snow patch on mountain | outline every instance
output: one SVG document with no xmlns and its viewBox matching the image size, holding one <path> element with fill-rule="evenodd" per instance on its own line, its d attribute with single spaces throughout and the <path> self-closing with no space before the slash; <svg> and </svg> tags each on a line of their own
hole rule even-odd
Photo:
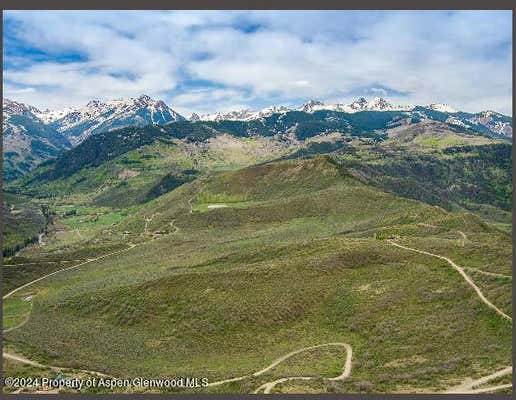
<svg viewBox="0 0 516 400">
<path fill-rule="evenodd" d="M 362 97 L 348 104 L 337 103 L 333 104 L 327 104 L 321 101 L 311 100 L 297 109 L 297 110 L 312 113 L 321 110 L 336 111 L 341 112 L 352 113 L 364 111 L 409 111 L 413 109 L 413 106 L 394 105 L 382 98 L 376 97 L 369 101 Z"/>
<path fill-rule="evenodd" d="M 2 98 L 3 115 L 4 121 L 15 115 L 27 115 L 34 116 L 41 112 L 37 108 L 26 104 L 11 100 L 7 98 Z"/>
<path fill-rule="evenodd" d="M 470 125 L 465 123 L 461 120 L 455 116 L 451 116 L 447 118 L 445 122 L 451 124 L 468 128 L 470 127 Z"/>
<path fill-rule="evenodd" d="M 4 114 L 4 128 L 9 122 L 9 115 L 27 115 L 38 123 L 45 125 L 64 136 L 76 145 L 92 134 L 103 131 L 107 131 L 128 126 L 139 126 L 187 120 L 159 99 L 155 100 L 146 95 L 135 98 L 119 99 L 109 101 L 91 100 L 84 107 L 42 111 L 36 108 L 7 99 L 3 102 Z M 347 113 L 354 113 L 368 111 L 390 111 L 407 113 L 407 116 L 416 116 L 423 119 L 435 119 L 426 109 L 448 114 L 446 122 L 472 128 L 482 126 L 496 134 L 512 136 L 512 118 L 492 111 L 485 111 L 475 114 L 460 112 L 447 104 L 435 103 L 424 106 L 413 106 L 395 105 L 380 97 L 376 97 L 371 100 L 361 97 L 347 104 L 341 103 L 328 103 L 318 100 L 310 100 L 296 108 L 289 108 L 281 105 L 268 107 L 257 111 L 244 109 L 200 115 L 193 113 L 188 120 L 193 122 L 200 121 L 250 121 L 263 119 L 275 114 L 285 114 L 292 111 L 311 113 L 324 110 Z M 21 132 L 24 128 L 23 123 L 10 126 L 10 132 Z"/>
<path fill-rule="evenodd" d="M 185 120 L 185 118 L 168 106 L 161 100 L 155 100 L 145 94 L 137 98 L 117 99 L 105 102 L 98 100 L 92 100 L 83 107 L 53 111 L 47 110 L 38 114 L 40 119 L 53 127 L 59 132 L 69 137 L 74 145 L 79 143 L 92 134 L 97 132 L 130 126 L 139 126 L 155 124 L 162 124 Z"/>
<path fill-rule="evenodd" d="M 349 104 L 343 104 L 339 103 L 331 104 L 327 104 L 321 101 L 312 99 L 295 109 L 293 109 L 283 106 L 276 106 L 268 107 L 258 111 L 253 111 L 249 109 L 243 109 L 226 112 L 218 112 L 210 114 L 205 114 L 200 116 L 200 120 L 205 121 L 238 120 L 243 121 L 248 121 L 267 117 L 274 114 L 283 114 L 292 111 L 299 111 L 308 113 L 312 113 L 323 110 L 328 111 L 333 111 L 351 113 L 362 111 L 410 111 L 415 107 L 411 106 L 393 105 L 382 98 L 377 97 L 369 101 L 362 97 Z"/>
<path fill-rule="evenodd" d="M 265 118 L 274 114 L 282 114 L 292 110 L 284 106 L 271 106 L 258 111 L 253 111 L 249 109 L 243 109 L 227 112 L 218 112 L 210 114 L 204 114 L 199 117 L 201 121 L 220 121 L 224 120 L 239 121 L 249 121 L 258 119 Z"/>
<path fill-rule="evenodd" d="M 194 113 L 193 112 L 189 118 L 189 121 L 194 122 L 198 121 L 200 120 L 200 116 L 198 114 Z"/>
<path fill-rule="evenodd" d="M 338 103 L 333 103 L 327 104 L 322 101 L 312 99 L 298 107 L 293 109 L 282 106 L 269 107 L 259 111 L 253 111 L 249 109 L 244 109 L 227 112 L 219 112 L 211 114 L 206 114 L 199 117 L 200 121 L 220 121 L 224 120 L 241 121 L 250 121 L 260 119 L 276 113 L 283 114 L 292 111 L 299 111 L 309 113 L 313 113 L 319 111 L 331 111 L 349 113 L 354 113 L 368 111 L 390 111 L 407 113 L 407 116 L 416 116 L 422 119 L 433 119 L 435 118 L 424 110 L 431 110 L 450 115 L 448 115 L 446 122 L 452 124 L 461 126 L 467 128 L 472 128 L 476 125 L 481 125 L 496 134 L 507 136 L 512 136 L 512 118 L 503 115 L 492 111 L 484 111 L 476 114 L 466 113 L 462 113 L 449 105 L 441 103 L 434 103 L 424 106 L 400 105 L 395 105 L 380 97 L 376 97 L 371 100 L 362 97 L 348 104 Z"/>
<path fill-rule="evenodd" d="M 488 111 L 483 111 L 476 114 L 472 117 L 467 120 L 474 124 L 479 124 L 484 126 L 490 130 L 501 135 L 508 136 L 512 137 L 512 119 L 504 115 L 490 110 L 486 110 Z"/>
<path fill-rule="evenodd" d="M 426 107 L 435 111 L 446 113 L 455 113 L 459 112 L 452 107 L 446 104 L 438 103 L 434 103 L 429 105 Z"/>
<path fill-rule="evenodd" d="M 70 107 L 68 107 L 63 109 L 57 110 L 53 110 L 47 109 L 43 111 L 39 111 L 34 114 L 44 123 L 49 124 L 58 120 L 64 117 L 68 114 L 74 111 L 74 109 Z"/>
<path fill-rule="evenodd" d="M 49 128 L 38 116 L 41 112 L 35 107 L 8 99 L 4 98 L 2 103 L 3 109 L 2 131 L 3 133 L 3 152 L 4 160 L 3 169 L 4 179 L 9 180 L 17 178 L 23 175 L 39 163 L 58 154 L 62 150 L 70 147 L 69 141 L 62 135 Z"/>
</svg>

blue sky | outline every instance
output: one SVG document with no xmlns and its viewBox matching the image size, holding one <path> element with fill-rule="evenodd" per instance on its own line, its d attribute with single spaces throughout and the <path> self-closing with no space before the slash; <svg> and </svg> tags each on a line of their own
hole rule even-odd
<svg viewBox="0 0 516 400">
<path fill-rule="evenodd" d="M 185 11 L 179 12 L 141 11 L 4 11 L 4 96 L 44 108 L 84 105 L 90 99 L 108 99 L 137 96 L 144 93 L 164 100 L 184 115 L 247 107 L 254 109 L 279 104 L 294 106 L 312 98 L 333 102 L 346 102 L 360 96 L 370 97 L 381 96 L 400 104 L 425 104 L 441 102 L 466 111 L 489 109 L 511 114 L 512 102 L 512 19 L 510 11 L 236 11 Z"/>
</svg>

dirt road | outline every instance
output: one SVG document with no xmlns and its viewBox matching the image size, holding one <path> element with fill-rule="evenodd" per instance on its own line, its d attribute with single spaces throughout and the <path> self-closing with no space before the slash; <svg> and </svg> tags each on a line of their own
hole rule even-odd
<svg viewBox="0 0 516 400">
<path fill-rule="evenodd" d="M 348 343 L 325 343 L 299 349 L 291 352 L 275 360 L 269 365 L 263 369 L 248 375 L 216 381 L 208 384 L 208 386 L 218 386 L 227 383 L 243 380 L 247 378 L 256 377 L 264 374 L 286 360 L 297 354 L 310 350 L 322 347 L 334 346 L 343 347 L 346 349 L 346 358 L 342 373 L 336 377 L 330 378 L 324 378 L 329 381 L 336 381 L 343 380 L 349 377 L 351 372 L 352 348 Z M 263 394 L 267 394 L 278 384 L 290 380 L 308 380 L 319 379 L 316 377 L 303 376 L 299 377 L 289 377 L 281 378 L 277 380 L 265 383 L 256 389 L 254 393 L 257 393 L 263 390 Z"/>
<path fill-rule="evenodd" d="M 69 370 L 73 370 L 78 371 L 82 373 L 91 374 L 106 378 L 113 378 L 112 376 L 108 375 L 95 371 L 70 368 L 57 367 L 49 365 L 39 363 L 28 359 L 22 356 L 7 352 L 3 352 L 3 356 L 4 358 L 19 362 L 24 364 L 33 366 L 39 368 L 50 369 L 53 371 L 57 372 Z"/>
<path fill-rule="evenodd" d="M 512 276 L 503 274 L 490 272 L 482 270 L 472 267 L 462 267 L 465 269 L 477 272 L 484 275 L 496 277 L 509 279 L 512 280 Z"/>
<path fill-rule="evenodd" d="M 132 243 L 131 242 L 127 248 L 105 254 L 101 256 L 87 260 L 78 264 L 55 271 L 33 280 L 11 291 L 2 297 L 4 301 L 14 294 L 34 284 L 57 274 L 72 270 L 80 267 L 92 262 L 97 261 L 110 256 L 128 251 L 136 247 L 161 238 L 163 237 L 157 237 L 137 244 Z M 22 363 L 38 367 L 47 368 L 54 370 L 63 370 L 63 368 L 41 364 L 21 356 L 6 352 L 3 352 L 3 357 L 9 359 L 15 360 Z M 18 325 L 3 332 L 6 333 L 19 328 L 25 324 L 30 319 L 30 312 L 27 317 Z M 175 220 L 171 220 L 170 224 L 175 230 L 166 236 L 170 236 L 176 234 L 180 229 L 174 223 Z M 95 371 L 79 370 L 83 372 L 96 374 L 101 376 L 110 377 L 110 376 Z M 189 201 L 190 213 L 192 212 L 192 206 Z M 31 303 L 31 311 L 32 309 L 32 301 Z"/>
<path fill-rule="evenodd" d="M 512 367 L 508 367 L 489 375 L 475 380 L 468 380 L 458 386 L 449 389 L 444 393 L 467 393 L 471 394 L 476 393 L 490 393 L 513 387 L 512 384 L 506 384 L 489 387 L 479 388 L 478 387 L 490 381 L 507 375 L 512 374 Z M 389 240 L 389 243 L 395 246 L 403 249 L 438 258 L 447 261 L 454 269 L 458 271 L 465 280 L 475 291 L 483 303 L 493 310 L 499 315 L 512 323 L 512 318 L 499 309 L 486 298 L 480 289 L 465 272 L 463 268 L 459 266 L 447 257 L 421 250 L 402 245 Z M 463 234 L 464 239 L 467 237 Z M 478 270 L 480 272 L 486 272 Z"/>
<path fill-rule="evenodd" d="M 512 367 L 507 367 L 494 373 L 475 380 L 470 379 L 459 385 L 451 388 L 446 391 L 446 393 L 485 393 L 497 391 L 505 388 L 512 387 L 512 384 L 497 385 L 497 386 L 482 388 L 477 388 L 493 380 L 512 374 Z"/>
<path fill-rule="evenodd" d="M 499 315 L 505 319 L 512 322 L 512 318 L 501 310 L 488 300 L 477 285 L 473 281 L 465 272 L 463 268 L 459 266 L 450 259 L 444 256 L 413 248 L 396 243 L 390 239 L 389 241 L 390 244 L 399 248 L 438 258 L 446 261 L 463 277 L 467 284 L 473 288 L 483 303 L 493 310 Z"/>
<path fill-rule="evenodd" d="M 3 296 L 3 300 L 7 299 L 17 292 L 45 279 L 55 275 L 61 273 L 72 270 L 95 261 L 117 254 L 125 252 L 131 250 L 138 245 L 131 243 L 128 248 L 123 249 L 109 253 L 103 255 L 72 266 L 61 269 L 45 275 L 29 282 L 15 289 Z"/>
</svg>

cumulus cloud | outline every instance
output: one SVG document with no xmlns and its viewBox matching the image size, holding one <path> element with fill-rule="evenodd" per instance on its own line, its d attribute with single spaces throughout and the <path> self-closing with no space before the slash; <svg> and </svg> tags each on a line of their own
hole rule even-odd
<svg viewBox="0 0 516 400">
<path fill-rule="evenodd" d="M 290 104 L 309 98 L 346 102 L 359 95 L 380 95 L 402 104 L 422 104 L 444 102 L 470 112 L 488 108 L 511 114 L 512 104 L 512 20 L 510 11 L 458 11 L 454 12 L 412 11 L 235 11 L 231 12 L 203 11 L 160 12 L 156 11 L 49 12 L 5 11 L 4 15 L 5 95 L 42 107 L 57 107 L 82 104 L 92 98 L 106 99 L 147 94 L 164 99 L 183 112 L 209 112 L 238 106 L 254 108 L 274 104 Z"/>
</svg>

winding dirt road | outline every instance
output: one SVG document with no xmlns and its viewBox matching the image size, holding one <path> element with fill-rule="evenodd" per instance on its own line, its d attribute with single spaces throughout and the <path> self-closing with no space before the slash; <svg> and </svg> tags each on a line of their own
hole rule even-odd
<svg viewBox="0 0 516 400">
<path fill-rule="evenodd" d="M 152 221 L 154 218 L 156 214 L 157 213 L 153 213 L 150 217 L 144 217 L 145 222 L 144 229 L 143 235 L 148 233 L 148 223 Z"/>
<path fill-rule="evenodd" d="M 461 239 L 459 239 L 459 245 L 462 247 L 466 246 L 465 245 L 465 241 L 468 240 L 467 235 L 462 231 L 459 230 L 457 231 L 461 237 Z"/>
<path fill-rule="evenodd" d="M 512 280 L 512 276 L 503 274 L 490 272 L 482 270 L 472 267 L 462 267 L 465 269 L 477 272 L 484 275 L 496 277 L 509 279 Z"/>
<path fill-rule="evenodd" d="M 467 284 L 473 288 L 481 300 L 483 302 L 490 308 L 496 312 L 499 315 L 505 319 L 512 322 L 512 318 L 501 310 L 488 300 L 477 285 L 473 281 L 465 272 L 463 268 L 459 266 L 447 257 L 425 251 L 413 248 L 396 243 L 391 240 L 387 240 L 390 244 L 399 248 L 438 258 L 446 261 L 456 270 L 457 270 L 467 283 Z"/>
<path fill-rule="evenodd" d="M 137 244 L 132 243 L 131 242 L 127 248 L 105 254 L 96 258 L 92 258 L 78 264 L 55 271 L 33 280 L 9 292 L 3 296 L 3 300 L 6 300 L 14 294 L 34 284 L 57 274 L 72 270 L 101 259 L 120 253 L 126 252 L 139 246 L 164 237 L 164 236 L 159 236 Z M 24 364 L 45 368 L 49 368 L 56 371 L 64 370 L 68 368 L 59 367 L 41 364 L 30 360 L 22 356 L 7 352 L 3 352 L 3 357 L 9 359 L 17 361 Z M 2 332 L 4 333 L 8 333 L 23 326 L 30 319 L 30 312 L 21 323 L 16 326 Z M 175 234 L 181 229 L 174 224 L 175 220 L 171 220 L 170 224 L 175 230 L 166 236 L 170 236 Z M 96 371 L 80 370 L 82 372 L 94 374 L 106 377 L 112 377 Z M 193 213 L 193 208 L 191 202 L 195 196 L 188 201 L 189 213 Z M 146 219 L 145 231 L 147 227 L 147 221 Z M 31 302 L 31 311 L 32 309 L 32 300 Z"/>
<path fill-rule="evenodd" d="M 24 263 L 20 263 L 4 264 L 4 267 L 12 266 L 27 265 L 31 265 L 50 264 L 56 264 L 74 262 L 81 262 L 91 260 L 89 259 L 79 259 L 77 260 L 70 260 L 50 261 L 30 262 Z"/>
<path fill-rule="evenodd" d="M 336 377 L 330 378 L 324 378 L 325 380 L 334 381 L 344 380 L 350 376 L 352 364 L 351 365 L 352 357 L 352 347 L 346 343 L 340 343 L 328 343 L 311 346 L 299 349 L 291 352 L 275 360 L 269 365 L 261 370 L 248 375 L 216 381 L 208 384 L 208 387 L 218 386 L 227 383 L 239 381 L 249 378 L 259 376 L 264 374 L 286 360 L 300 353 L 310 350 L 323 347 L 333 346 L 344 347 L 346 350 L 346 358 L 342 373 Z M 309 380 L 318 379 L 317 377 L 305 376 L 299 377 L 289 377 L 281 378 L 277 380 L 265 383 L 256 389 L 253 393 L 258 393 L 263 390 L 263 394 L 268 394 L 277 384 L 291 380 Z"/>
<path fill-rule="evenodd" d="M 3 296 L 3 300 L 7 299 L 15 293 L 53 275 L 75 269 L 84 265 L 110 256 L 128 251 L 136 247 L 154 240 L 159 239 L 159 236 L 150 240 L 137 244 L 131 243 L 128 248 L 106 254 L 72 266 L 50 273 L 21 286 Z M 70 368 L 59 367 L 37 363 L 22 356 L 7 352 L 3 352 L 3 357 L 9 359 L 17 361 L 24 364 L 42 368 L 49 368 L 55 371 L 60 371 L 70 369 Z M 20 324 L 16 326 L 3 331 L 3 333 L 8 333 L 23 326 L 30 319 L 30 313 L 29 313 Z M 101 372 L 89 370 L 77 370 L 84 373 L 93 374 L 104 377 L 112 378 L 112 376 L 101 373 Z M 178 226 L 173 225 L 173 220 L 170 224 L 176 229 L 170 235 L 176 234 L 179 230 Z M 32 308 L 32 300 L 31 302 L 31 310 Z"/>
<path fill-rule="evenodd" d="M 346 351 L 346 359 L 341 374 L 335 377 L 322 379 L 329 381 L 342 381 L 350 377 L 352 366 L 352 348 L 348 343 L 326 343 L 298 349 L 276 359 L 269 365 L 263 369 L 247 375 L 211 382 L 207 386 L 212 387 L 249 378 L 261 376 L 289 358 L 306 351 L 318 348 L 332 346 L 343 347 Z M 491 381 L 512 373 L 512 367 L 507 367 L 490 375 L 471 381 L 471 380 L 448 390 L 447 393 L 486 393 L 512 387 L 512 383 L 482 388 L 478 387 Z M 410 251 L 438 258 L 444 260 L 457 270 L 468 284 L 472 287 L 483 302 L 500 316 L 512 322 L 512 318 L 506 314 L 489 301 L 469 276 L 465 273 L 464 268 L 460 267 L 447 257 L 402 245 L 389 240 L 390 245 Z M 3 296 L 4 300 L 16 293 L 34 284 L 57 274 L 72 270 L 101 259 L 128 251 L 136 247 L 163 237 L 161 236 L 136 244 L 130 243 L 127 248 L 112 252 L 42 276 L 15 289 Z M 264 383 L 253 392 L 269 394 L 278 384 L 292 380 L 313 380 L 321 378 L 311 376 L 300 376 L 296 377 L 286 377 Z M 70 370 L 70 368 L 59 367 L 42 364 L 12 353 L 4 352 L 2 357 L 40 368 L 48 368 L 54 371 Z M 110 376 L 96 371 L 84 370 L 75 370 L 84 373 L 113 378 Z M 193 206 L 192 202 L 198 194 L 188 199 L 188 213 L 193 213 Z M 167 236 L 175 235 L 179 230 L 172 220 L 169 224 L 176 230 Z M 3 332 L 5 333 L 20 327 L 28 320 L 28 318 L 19 325 Z M 149 219 L 145 219 L 144 233 L 147 233 L 147 225 L 154 215 Z M 463 241 L 467 239 L 466 235 L 460 231 Z M 492 275 L 502 275 L 477 270 Z"/>
<path fill-rule="evenodd" d="M 489 387 L 479 388 L 478 387 L 497 378 L 512 374 L 512 366 L 503 369 L 494 373 L 475 380 L 468 380 L 458 386 L 449 389 L 444 393 L 466 393 L 470 394 L 479 393 L 490 393 L 513 387 L 512 384 L 506 384 Z M 454 269 L 458 271 L 465 280 L 475 291 L 481 300 L 485 304 L 499 315 L 512 323 L 512 318 L 506 314 L 488 300 L 482 292 L 469 276 L 465 273 L 464 268 L 459 266 L 447 257 L 421 250 L 402 245 L 389 240 L 389 243 L 399 248 L 438 258 L 447 261 Z M 462 233 L 463 238 L 466 239 L 466 235 Z M 478 270 L 478 272 L 487 273 L 484 271 Z M 501 275 L 501 274 L 488 273 L 488 274 Z"/>
<path fill-rule="evenodd" d="M 30 310 L 26 314 L 22 315 L 23 318 L 21 322 L 17 325 L 8 329 L 3 330 L 3 332 L 4 334 L 12 331 L 21 327 L 27 323 L 30 318 L 33 307 L 32 296 L 31 298 L 26 301 L 29 301 L 30 303 Z"/>
<path fill-rule="evenodd" d="M 132 249 L 138 245 L 134 244 L 131 244 L 128 248 L 106 254 L 93 259 L 53 272 L 36 279 L 15 289 L 3 296 L 3 301 L 17 292 L 56 274 L 71 270 L 112 255 L 121 253 Z M 66 370 L 67 368 L 52 366 L 38 363 L 30 360 L 24 357 L 7 352 L 3 352 L 3 358 L 14 360 L 24 364 L 42 368 L 50 368 L 51 370 L 58 371 Z M 7 333 L 19 328 L 26 324 L 30 318 L 30 312 L 27 317 L 18 325 L 2 332 Z M 98 371 L 78 370 L 85 373 L 93 374 L 105 377 L 111 377 Z M 31 302 L 31 311 L 32 309 L 32 300 Z"/>
<path fill-rule="evenodd" d="M 261 371 L 262 373 L 272 368 L 289 357 L 304 351 L 321 347 L 330 346 L 338 346 L 346 348 L 346 360 L 341 374 L 336 377 L 330 378 L 323 378 L 324 380 L 331 381 L 342 381 L 349 377 L 351 373 L 352 349 L 350 345 L 345 343 L 327 343 L 298 350 L 288 354 L 280 359 L 278 359 L 276 363 Z M 307 376 L 301 376 L 299 377 L 287 377 L 278 379 L 274 381 L 268 382 L 262 385 L 255 390 L 254 393 L 258 393 L 263 390 L 263 394 L 269 394 L 274 387 L 279 384 L 291 380 L 311 380 L 318 379 L 317 377 Z"/>
</svg>

